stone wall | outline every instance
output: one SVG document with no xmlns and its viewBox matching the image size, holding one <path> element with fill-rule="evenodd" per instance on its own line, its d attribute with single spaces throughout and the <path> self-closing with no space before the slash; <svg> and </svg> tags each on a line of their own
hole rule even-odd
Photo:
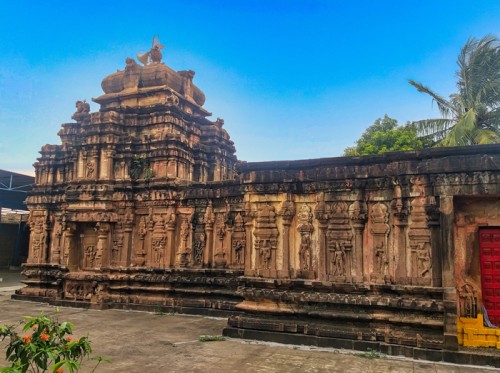
<svg viewBox="0 0 500 373">
<path fill-rule="evenodd" d="M 126 69 L 103 80 L 104 95 L 94 100 L 102 105 L 99 113 L 90 113 L 84 102 L 79 101 L 73 123 L 63 124 L 60 134 L 62 145 L 45 145 L 36 164 L 36 184 L 27 201 L 30 212 L 31 240 L 29 257 L 25 267 L 26 285 L 15 297 L 88 307 L 114 307 L 230 315 L 226 335 L 297 340 L 326 344 L 336 341 L 383 344 L 402 348 L 439 350 L 457 348 L 456 318 L 464 306 L 463 298 L 479 307 L 481 301 L 477 252 L 477 234 L 481 227 L 499 226 L 500 149 L 498 145 L 392 153 L 371 157 L 335 158 L 280 162 L 245 163 L 236 161 L 234 146 L 223 126 L 223 120 L 210 121 L 202 106 L 204 97 L 191 82 L 194 73 L 176 72 L 160 63 L 142 67 L 127 59 Z"/>
</svg>

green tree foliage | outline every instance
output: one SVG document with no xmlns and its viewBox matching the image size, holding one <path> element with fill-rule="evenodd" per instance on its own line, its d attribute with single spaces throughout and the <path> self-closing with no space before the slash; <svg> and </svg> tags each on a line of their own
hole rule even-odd
<svg viewBox="0 0 500 373">
<path fill-rule="evenodd" d="M 418 150 L 424 148 L 424 142 L 418 138 L 415 127 L 411 125 L 399 126 L 396 120 L 386 115 L 376 120 L 373 125 L 367 128 L 356 143 L 356 146 L 346 148 L 344 152 L 344 156 L 351 156 L 372 155 L 392 151 Z"/>
<path fill-rule="evenodd" d="M 489 35 L 479 40 L 471 37 L 462 49 L 457 62 L 459 68 L 456 72 L 458 92 L 451 95 L 448 101 L 427 87 L 412 80 L 408 80 L 418 91 L 429 95 L 437 105 L 442 117 L 437 119 L 428 119 L 414 122 L 419 135 L 430 139 L 438 146 L 457 146 L 500 142 L 500 46 L 498 37 Z"/>
</svg>

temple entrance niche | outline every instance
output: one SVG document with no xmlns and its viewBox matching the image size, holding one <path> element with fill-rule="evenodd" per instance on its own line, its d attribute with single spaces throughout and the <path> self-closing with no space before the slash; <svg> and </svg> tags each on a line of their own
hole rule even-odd
<svg viewBox="0 0 500 373">
<path fill-rule="evenodd" d="M 352 255 L 352 240 L 353 236 L 350 221 L 348 206 L 346 202 L 340 201 L 329 204 L 329 222 L 326 235 L 327 251 L 327 266 L 328 280 L 338 282 L 351 281 Z"/>
<path fill-rule="evenodd" d="M 277 214 L 274 206 L 267 202 L 265 204 L 261 204 L 257 210 L 254 234 L 255 266 L 258 274 L 267 277 L 277 276 L 276 252 L 278 244 L 278 235 L 279 235 L 276 223 Z"/>
<path fill-rule="evenodd" d="M 455 230 L 454 234 L 456 286 L 460 303 L 457 311 L 463 317 L 476 317 L 478 313 L 482 313 L 481 309 L 484 305 L 489 316 L 491 310 L 497 309 L 496 313 L 500 311 L 500 260 L 497 260 L 500 249 L 500 202 L 497 198 L 487 198 L 481 199 L 464 197 L 453 199 L 455 215 Z M 490 316 L 490 321 L 494 324 L 500 321 L 493 321 Z"/>
<path fill-rule="evenodd" d="M 480 257 L 481 281 L 483 304 L 487 312 L 491 323 L 496 326 L 500 326 L 500 228 L 487 228 L 479 230 L 479 243 Z"/>
<path fill-rule="evenodd" d="M 80 270 L 92 269 L 100 266 L 100 262 L 102 258 L 102 253 L 98 254 L 98 235 L 95 223 L 83 223 L 78 225 L 77 231 L 75 235 L 77 252 L 78 253 L 77 257 L 78 263 L 75 263 Z"/>
<path fill-rule="evenodd" d="M 69 268 L 73 270 L 84 270 L 97 269 L 107 265 L 108 258 L 107 256 L 108 238 L 110 231 L 110 224 L 105 222 L 98 222 L 96 223 L 83 223 L 77 224 L 75 232 L 72 236 L 67 238 L 72 241 L 70 245 L 75 247 L 74 254 L 69 256 L 68 261 Z"/>
</svg>

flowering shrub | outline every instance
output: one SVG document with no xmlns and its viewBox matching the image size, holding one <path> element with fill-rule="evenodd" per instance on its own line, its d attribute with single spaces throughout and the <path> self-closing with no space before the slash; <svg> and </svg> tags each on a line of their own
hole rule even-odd
<svg viewBox="0 0 500 373">
<path fill-rule="evenodd" d="M 26 320 L 21 321 L 20 325 L 24 324 L 22 330 L 24 334 L 20 336 L 15 330 L 17 326 L 0 326 L 0 342 L 7 340 L 6 355 L 6 360 L 12 363 L 10 367 L 0 369 L 0 373 L 8 373 L 29 372 L 33 373 L 44 372 L 63 373 L 65 368 L 70 373 L 79 371 L 83 358 L 92 359 L 98 361 L 96 366 L 105 359 L 100 357 L 90 358 L 92 350 L 88 337 L 75 338 L 71 336 L 74 325 L 69 322 L 60 322 L 42 314 L 37 317 L 25 317 Z"/>
</svg>

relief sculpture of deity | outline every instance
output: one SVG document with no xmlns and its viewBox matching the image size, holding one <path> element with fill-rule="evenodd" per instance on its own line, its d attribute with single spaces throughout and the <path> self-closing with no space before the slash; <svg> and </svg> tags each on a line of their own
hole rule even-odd
<svg viewBox="0 0 500 373">
<path fill-rule="evenodd" d="M 86 177 L 91 178 L 89 177 L 93 177 L 95 169 L 95 166 L 93 161 L 88 161 L 86 165 Z"/>
<path fill-rule="evenodd" d="M 301 237 L 301 242 L 299 250 L 300 264 L 300 269 L 304 271 L 308 271 L 312 268 L 310 268 L 311 255 L 310 251 L 311 245 L 311 240 L 309 234 L 303 234 Z"/>
<path fill-rule="evenodd" d="M 417 247 L 417 253 L 418 269 L 419 269 L 418 273 L 420 277 L 429 277 L 430 275 L 430 271 L 432 266 L 430 253 L 429 246 L 427 243 L 419 243 Z"/>
<path fill-rule="evenodd" d="M 331 273 L 335 276 L 342 277 L 340 276 L 345 276 L 346 258 L 345 248 L 344 247 L 342 243 L 340 243 L 340 245 L 337 241 L 334 245 L 334 249 L 332 259 L 332 268 Z"/>
</svg>

